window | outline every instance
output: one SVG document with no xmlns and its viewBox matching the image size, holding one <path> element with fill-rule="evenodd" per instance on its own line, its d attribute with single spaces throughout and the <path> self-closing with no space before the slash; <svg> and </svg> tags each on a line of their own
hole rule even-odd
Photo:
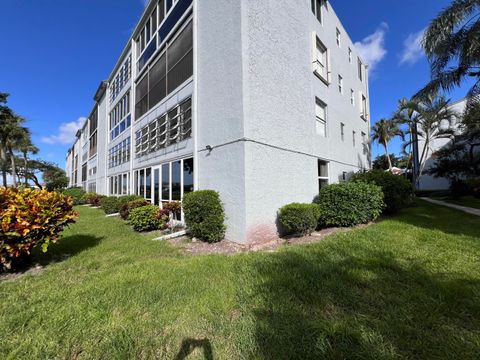
<svg viewBox="0 0 480 360">
<path fill-rule="evenodd" d="M 328 55 L 328 51 L 324 44 L 316 36 L 316 56 L 314 64 L 314 71 L 324 82 L 328 84 L 329 80 L 329 72 Z"/>
<path fill-rule="evenodd" d="M 179 104 L 136 132 L 135 152 L 136 158 L 152 153 L 189 138 L 191 137 L 192 129 L 191 97 Z"/>
<path fill-rule="evenodd" d="M 359 57 L 358 60 L 358 76 L 361 82 L 362 80 L 363 82 L 363 64 Z"/>
<path fill-rule="evenodd" d="M 118 102 L 110 113 L 109 116 L 110 136 L 110 140 L 114 139 L 124 132 L 125 130 L 129 128 L 131 124 L 130 105 L 130 91 L 128 91 Z"/>
<path fill-rule="evenodd" d="M 348 172 L 344 171 L 342 173 L 342 181 L 347 181 L 347 173 Z"/>
<path fill-rule="evenodd" d="M 328 185 L 329 183 L 329 163 L 325 161 L 321 160 L 318 160 L 317 164 L 318 170 L 318 177 L 319 191 L 324 187 Z"/>
<path fill-rule="evenodd" d="M 90 117 L 89 128 L 90 139 L 89 140 L 89 156 L 91 157 L 97 154 L 97 135 L 98 119 L 98 115 L 97 108 L 96 106 Z"/>
<path fill-rule="evenodd" d="M 84 163 L 82 166 L 82 173 L 81 178 L 82 176 L 82 182 L 85 182 L 87 179 L 87 163 Z"/>
<path fill-rule="evenodd" d="M 365 120 L 366 120 L 368 119 L 368 115 L 367 110 L 368 112 L 367 105 L 367 97 L 366 99 L 365 95 L 361 94 L 361 117 Z"/>
<path fill-rule="evenodd" d="M 337 27 L 336 30 L 336 42 L 338 47 L 341 47 L 341 33 L 339 29 Z"/>
<path fill-rule="evenodd" d="M 356 147 L 356 132 L 354 131 L 352 131 L 352 141 L 353 147 Z"/>
<path fill-rule="evenodd" d="M 338 75 L 338 86 L 340 94 L 343 94 L 343 77 L 340 75 Z"/>
<path fill-rule="evenodd" d="M 129 136 L 128 138 L 124 140 L 115 146 L 109 149 L 108 159 L 108 163 L 109 169 L 123 164 L 130 161 L 130 147 L 131 141 Z"/>
<path fill-rule="evenodd" d="M 115 196 L 124 195 L 128 195 L 128 194 L 130 175 L 129 173 L 125 173 L 117 175 L 108 178 L 110 179 L 108 181 L 109 187 L 109 194 Z"/>
<path fill-rule="evenodd" d="M 345 125 L 344 123 L 340 123 L 341 133 L 341 140 L 344 141 L 345 139 Z"/>
<path fill-rule="evenodd" d="M 319 22 L 322 23 L 322 10 L 323 0 L 311 0 L 312 11 L 313 13 L 316 17 Z"/>
<path fill-rule="evenodd" d="M 114 101 L 128 81 L 131 77 L 131 55 L 129 55 L 119 70 L 117 74 L 113 80 L 110 86 L 110 104 Z"/>
<path fill-rule="evenodd" d="M 355 104 L 355 93 L 353 89 L 351 89 L 350 96 L 350 101 L 353 107 Z"/>
<path fill-rule="evenodd" d="M 352 61 L 352 51 L 350 47 L 349 46 L 348 51 L 349 62 L 351 65 Z"/>
<path fill-rule="evenodd" d="M 317 98 L 316 99 L 316 126 L 317 134 L 322 135 L 320 136 L 326 137 L 327 133 L 327 105 Z"/>
<path fill-rule="evenodd" d="M 135 118 L 138 119 L 176 89 L 180 85 L 187 80 L 193 75 L 193 34 L 192 21 L 173 40 L 167 43 L 166 49 L 150 67 L 144 77 L 137 82 L 136 90 Z"/>
</svg>

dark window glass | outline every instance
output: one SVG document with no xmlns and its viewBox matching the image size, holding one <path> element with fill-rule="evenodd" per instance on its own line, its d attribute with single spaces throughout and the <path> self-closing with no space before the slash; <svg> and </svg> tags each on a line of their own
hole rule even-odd
<svg viewBox="0 0 480 360">
<path fill-rule="evenodd" d="M 144 190 L 145 180 L 144 170 L 140 170 L 139 173 L 139 187 L 140 185 L 139 194 L 140 196 L 144 196 L 145 192 Z"/>
<path fill-rule="evenodd" d="M 145 171 L 145 185 L 146 183 L 145 190 L 145 198 L 147 199 L 151 199 L 151 168 L 147 168 Z"/>
<path fill-rule="evenodd" d="M 155 169 L 154 172 L 153 180 L 154 188 L 154 197 L 153 202 L 155 205 L 159 205 L 160 196 L 159 189 L 160 191 L 159 184 L 159 180 L 160 182 L 159 175 L 159 169 Z"/>
<path fill-rule="evenodd" d="M 324 179 L 319 179 L 319 191 L 324 187 L 328 186 L 328 180 Z"/>
<path fill-rule="evenodd" d="M 183 162 L 183 180 L 184 194 L 191 192 L 193 192 L 194 188 L 194 177 L 193 179 L 194 171 L 194 167 L 193 158 L 189 159 L 185 159 Z"/>
<path fill-rule="evenodd" d="M 168 73 L 167 77 L 168 81 L 167 88 L 168 94 L 193 75 L 193 36 L 192 23 L 190 23 L 174 41 L 169 45 L 167 50 L 168 54 L 168 59 L 167 63 Z"/>
<path fill-rule="evenodd" d="M 156 31 L 157 27 L 157 12 L 156 8 L 155 8 L 152 14 L 151 18 L 152 30 L 152 34 Z"/>
<path fill-rule="evenodd" d="M 181 162 L 179 161 L 175 161 L 177 162 L 172 162 L 172 200 L 175 201 L 180 201 L 181 199 L 181 171 L 182 173 L 181 166 Z"/>
<path fill-rule="evenodd" d="M 140 118 L 143 115 L 148 111 L 148 76 L 146 76 L 137 84 L 136 89 L 136 98 L 138 99 L 136 105 L 135 109 L 135 113 L 136 119 Z"/>
<path fill-rule="evenodd" d="M 167 94 L 166 81 L 166 53 L 164 53 L 154 65 L 150 68 L 149 75 L 149 107 L 151 108 L 154 106 L 164 98 L 165 98 Z"/>
<path fill-rule="evenodd" d="M 135 171 L 134 174 L 134 194 L 137 195 L 139 194 L 138 187 L 138 171 Z"/>
<path fill-rule="evenodd" d="M 165 17 L 165 0 L 160 0 L 158 4 L 159 16 L 158 22 L 160 26 Z"/>
<path fill-rule="evenodd" d="M 170 187 L 170 178 L 169 163 L 162 165 L 162 201 L 169 201 L 170 199 L 169 191 Z"/>
<path fill-rule="evenodd" d="M 318 160 L 318 176 L 321 177 L 328 177 L 328 163 L 324 161 Z"/>
</svg>

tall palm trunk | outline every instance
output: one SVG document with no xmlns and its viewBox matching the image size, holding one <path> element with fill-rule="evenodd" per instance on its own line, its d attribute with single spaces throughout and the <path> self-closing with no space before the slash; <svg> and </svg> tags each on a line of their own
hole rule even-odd
<svg viewBox="0 0 480 360">
<path fill-rule="evenodd" d="M 28 171 L 28 161 L 27 152 L 24 151 L 23 153 L 24 165 L 24 172 L 25 170 L 24 179 L 24 183 L 27 188 L 28 185 L 28 175 L 27 177 Z"/>
<path fill-rule="evenodd" d="M 388 144 L 385 140 L 384 145 L 385 151 L 389 166 L 389 171 L 392 172 L 392 164 L 390 156 L 388 149 Z"/>
<path fill-rule="evenodd" d="M 17 177 L 16 168 L 16 164 L 14 154 L 12 150 L 13 149 L 9 149 L 11 164 L 11 173 L 12 177 L 13 185 L 15 188 L 17 185 L 17 180 L 16 175 Z"/>
</svg>

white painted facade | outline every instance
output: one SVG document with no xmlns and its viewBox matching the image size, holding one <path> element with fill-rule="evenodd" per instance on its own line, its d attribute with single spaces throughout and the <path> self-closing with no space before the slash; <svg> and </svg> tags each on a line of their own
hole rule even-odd
<svg viewBox="0 0 480 360">
<path fill-rule="evenodd" d="M 419 190 L 427 191 L 442 190 L 447 190 L 450 186 L 449 180 L 446 178 L 439 178 L 426 174 L 429 169 L 435 164 L 435 152 L 450 144 L 452 140 L 445 138 L 440 139 L 434 139 L 429 146 L 428 153 L 424 162 L 425 166 L 423 173 L 419 180 Z M 456 102 L 449 107 L 460 116 L 462 116 L 466 108 L 467 100 L 463 99 Z M 446 119 L 442 125 L 443 129 L 447 129 L 450 128 L 457 132 L 459 131 L 459 119 L 451 119 L 450 124 Z M 425 147 L 425 141 L 420 137 L 418 141 L 419 157 L 420 157 Z"/>
<path fill-rule="evenodd" d="M 159 11 L 161 2 L 151 1 L 106 84 L 104 93 L 97 91 L 95 107 L 98 111 L 98 153 L 88 161 L 96 159 L 97 171 L 95 175 L 89 173 L 87 183 L 96 182 L 96 191 L 103 194 L 140 193 L 155 203 L 172 200 L 181 200 L 185 192 L 195 189 L 212 189 L 219 192 L 226 210 L 227 239 L 245 243 L 277 236 L 276 217 L 278 208 L 290 202 L 311 202 L 318 193 L 320 184 L 339 182 L 360 170 L 370 168 L 368 69 L 361 61 L 353 44 L 329 2 L 305 0 L 291 1 L 222 0 L 218 1 L 178 0 L 169 8 L 165 21 L 157 16 L 159 24 L 157 38 L 142 46 L 137 44 L 153 11 Z M 130 91 L 131 125 L 113 139 L 110 130 L 110 115 L 122 97 Z M 149 94 L 157 92 L 158 68 L 162 69 L 163 47 L 166 55 L 167 91 L 153 106 L 148 96 L 148 110 L 144 111 L 142 83 L 147 67 Z M 111 167 L 109 151 L 129 139 L 129 160 Z M 189 30 L 192 26 L 191 53 L 185 49 L 177 70 L 167 62 L 176 56 L 177 47 Z M 67 172 L 71 177 L 71 185 L 82 185 L 81 180 L 74 181 L 74 158 L 82 141 L 82 133 L 67 157 Z M 120 90 L 113 87 L 121 67 L 131 55 L 131 75 Z M 157 48 L 143 66 L 143 60 L 154 40 Z M 167 124 L 168 135 L 165 141 L 160 124 Z M 328 172 L 319 174 L 319 161 Z M 191 66 L 191 76 L 184 79 L 183 75 Z M 113 178 L 122 180 L 122 184 L 111 183 Z"/>
</svg>

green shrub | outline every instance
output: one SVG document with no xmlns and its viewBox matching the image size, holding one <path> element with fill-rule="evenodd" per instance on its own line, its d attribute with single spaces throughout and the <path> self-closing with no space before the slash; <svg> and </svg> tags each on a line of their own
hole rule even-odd
<svg viewBox="0 0 480 360">
<path fill-rule="evenodd" d="M 150 202 L 149 202 L 142 198 L 136 200 L 130 201 L 121 206 L 120 215 L 123 220 L 128 220 L 129 216 L 131 210 L 141 207 L 150 205 Z"/>
<path fill-rule="evenodd" d="M 0 238 L 0 270 L 15 267 L 17 261 L 29 255 L 34 247 L 41 246 L 42 251 L 46 252 L 50 243 L 55 243 L 58 239 L 61 232 L 67 225 L 74 222 L 77 215 L 73 210 L 73 201 L 71 197 L 55 192 L 50 192 L 43 190 L 8 188 L 0 188 L 0 229 L 2 234 Z"/>
<path fill-rule="evenodd" d="M 102 209 L 104 210 L 105 214 L 112 214 L 119 213 L 120 209 L 120 205 L 119 198 L 114 196 L 109 196 L 111 197 L 105 197 L 100 200 L 100 204 Z"/>
<path fill-rule="evenodd" d="M 367 172 L 354 174 L 351 181 L 362 181 L 380 186 L 384 195 L 385 208 L 384 212 L 391 214 L 398 212 L 399 210 L 412 204 L 414 200 L 414 188 L 410 182 L 402 176 L 395 175 L 381 170 L 375 170 Z"/>
<path fill-rule="evenodd" d="M 84 199 L 86 204 L 88 204 L 92 206 L 99 207 L 102 199 L 106 196 L 102 195 L 101 195 L 94 192 L 89 192 L 84 195 Z"/>
<path fill-rule="evenodd" d="M 136 200 L 143 200 L 145 199 L 141 196 L 135 195 L 126 195 L 118 197 L 119 206 L 119 210 L 121 210 L 122 206 L 127 203 Z"/>
<path fill-rule="evenodd" d="M 204 241 L 212 243 L 221 241 L 224 237 L 226 228 L 224 224 L 225 216 L 223 207 L 218 193 L 212 190 L 202 190 L 186 194 L 183 200 L 183 208 L 185 216 L 185 220 L 186 224 L 194 236 Z"/>
<path fill-rule="evenodd" d="M 86 193 L 82 188 L 74 187 L 73 188 L 69 188 L 62 191 L 63 194 L 72 198 L 73 200 L 73 204 L 76 205 L 81 205 L 85 204 L 85 200 L 84 196 Z"/>
<path fill-rule="evenodd" d="M 278 219 L 284 231 L 289 234 L 295 234 L 310 235 L 317 228 L 320 217 L 320 207 L 316 204 L 305 204 L 294 203 L 283 206 L 279 211 Z"/>
<path fill-rule="evenodd" d="M 359 181 L 357 182 L 348 182 L 339 184 L 335 184 L 322 188 L 320 195 L 313 201 L 320 205 L 320 224 L 326 226 L 339 226 L 346 227 L 371 222 L 379 217 L 384 207 L 383 193 L 380 187 L 376 185 Z"/>
<path fill-rule="evenodd" d="M 133 227 L 134 230 L 140 232 L 157 230 L 166 228 L 166 222 L 162 216 L 159 216 L 160 210 L 158 206 L 152 205 L 140 207 L 131 210 L 128 219 L 129 224 Z"/>
<path fill-rule="evenodd" d="M 473 178 L 466 180 L 466 181 L 468 188 L 469 186 L 469 191 L 471 195 L 472 195 L 476 198 L 480 198 L 480 178 Z"/>
</svg>

